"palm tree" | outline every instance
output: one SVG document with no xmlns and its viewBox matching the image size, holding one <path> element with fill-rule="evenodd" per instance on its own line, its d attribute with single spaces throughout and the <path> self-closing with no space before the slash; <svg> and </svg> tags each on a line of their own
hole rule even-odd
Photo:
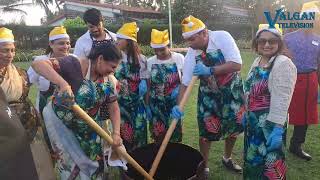
<svg viewBox="0 0 320 180">
<path fill-rule="evenodd" d="M 24 11 L 18 8 L 18 7 L 32 5 L 32 3 L 27 3 L 22 0 L 4 0 L 0 1 L 0 12 L 6 13 L 10 12 L 19 13 L 26 15 L 28 13 Z"/>
<path fill-rule="evenodd" d="M 49 7 L 49 4 L 53 4 L 53 0 L 32 0 L 33 3 L 41 6 L 45 11 L 47 17 L 52 17 L 53 15 L 53 14 Z"/>
<path fill-rule="evenodd" d="M 62 1 L 60 0 L 1 0 L 0 3 L 0 12 L 5 13 L 19 13 L 25 15 L 27 15 L 27 12 L 23 10 L 19 9 L 19 8 L 23 6 L 27 6 L 38 5 L 44 9 L 46 14 L 46 19 L 54 18 L 53 17 L 54 15 L 52 11 L 50 10 L 49 5 L 51 4 L 55 4 L 59 12 L 61 9 L 59 5 L 60 5 Z"/>
</svg>

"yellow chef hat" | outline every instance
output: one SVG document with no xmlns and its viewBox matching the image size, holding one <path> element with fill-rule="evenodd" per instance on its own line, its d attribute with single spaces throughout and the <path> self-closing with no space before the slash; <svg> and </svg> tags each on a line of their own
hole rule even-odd
<svg viewBox="0 0 320 180">
<path fill-rule="evenodd" d="M 319 14 L 320 12 L 320 1 L 313 1 L 305 3 L 304 3 L 302 7 L 301 13 L 306 12 L 316 12 L 316 14 Z"/>
<path fill-rule="evenodd" d="M 49 41 L 52 41 L 57 39 L 66 38 L 70 38 L 68 34 L 67 33 L 66 28 L 65 30 L 64 26 L 57 26 L 59 27 L 54 27 L 53 31 L 52 29 L 51 32 L 49 34 Z"/>
<path fill-rule="evenodd" d="M 1 28 L 0 29 L 0 43 L 3 42 L 14 42 L 14 38 L 13 34 L 11 30 L 4 27 L 3 27 Z"/>
<path fill-rule="evenodd" d="M 136 42 L 137 42 L 137 34 L 139 30 L 139 28 L 137 26 L 136 22 L 130 22 L 132 23 L 127 23 L 123 24 L 123 26 L 118 30 L 117 34 L 117 38 L 130 39 Z"/>
<path fill-rule="evenodd" d="M 182 35 L 184 38 L 188 38 L 193 35 L 201 31 L 206 28 L 205 24 L 199 19 L 196 18 L 191 15 L 182 20 L 181 24 L 182 26 Z"/>
<path fill-rule="evenodd" d="M 280 24 L 275 24 L 274 26 L 275 28 L 270 27 L 270 25 L 268 24 L 259 24 L 258 31 L 256 32 L 256 36 L 258 36 L 261 31 L 268 31 L 272 33 L 276 34 L 280 36 L 282 36 L 282 30 L 279 25 Z"/>
<path fill-rule="evenodd" d="M 155 30 L 157 29 L 152 29 L 151 36 L 151 47 L 154 48 L 162 48 L 168 45 L 169 43 L 169 36 L 168 31 L 167 29 L 163 31 Z"/>
</svg>

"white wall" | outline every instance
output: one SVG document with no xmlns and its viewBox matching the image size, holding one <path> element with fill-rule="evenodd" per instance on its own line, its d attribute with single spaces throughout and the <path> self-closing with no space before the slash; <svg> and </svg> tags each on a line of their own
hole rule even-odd
<svg viewBox="0 0 320 180">
<path fill-rule="evenodd" d="M 101 11 L 102 15 L 106 17 L 114 18 L 115 16 L 115 14 L 119 14 L 121 13 L 120 10 L 108 8 L 103 7 L 99 7 L 90 5 L 84 5 L 79 3 L 71 2 L 66 1 L 65 4 L 66 7 L 65 8 L 76 11 L 84 12 L 88 9 L 93 8 L 95 8 Z"/>
</svg>

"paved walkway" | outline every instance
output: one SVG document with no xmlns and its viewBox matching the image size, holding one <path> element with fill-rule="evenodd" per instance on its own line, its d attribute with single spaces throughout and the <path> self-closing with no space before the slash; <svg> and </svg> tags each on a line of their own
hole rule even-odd
<svg viewBox="0 0 320 180">
<path fill-rule="evenodd" d="M 48 147 L 47 146 L 45 142 L 43 133 L 41 127 L 39 127 L 38 131 L 33 141 L 30 145 L 37 171 L 39 179 L 40 180 L 56 180 L 56 178 L 55 176 L 52 162 Z"/>
</svg>

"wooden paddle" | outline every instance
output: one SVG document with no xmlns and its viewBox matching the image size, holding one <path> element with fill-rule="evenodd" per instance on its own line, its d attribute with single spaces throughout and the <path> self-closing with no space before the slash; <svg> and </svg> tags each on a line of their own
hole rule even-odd
<svg viewBox="0 0 320 180">
<path fill-rule="evenodd" d="M 83 110 L 79 107 L 80 106 L 76 104 L 72 106 L 73 111 L 82 119 L 92 128 L 105 140 L 110 144 L 113 144 L 113 140 L 94 120 Z M 129 163 L 140 173 L 147 179 L 149 180 L 153 180 L 152 176 L 151 176 L 134 160 L 125 150 L 125 149 L 120 146 L 115 149 L 118 154 L 119 155 L 126 159 L 128 163 Z"/>
<path fill-rule="evenodd" d="M 179 120 L 173 119 L 168 130 L 167 130 L 166 134 L 164 138 L 157 154 L 151 168 L 149 172 L 149 174 L 152 178 L 154 176 L 158 166 L 166 148 L 169 141 L 175 128 L 178 121 Z M 182 112 L 183 110 L 185 105 L 192 91 L 192 89 L 195 83 L 198 78 L 197 76 L 193 76 L 190 83 L 187 88 L 179 104 L 179 107 Z"/>
</svg>

